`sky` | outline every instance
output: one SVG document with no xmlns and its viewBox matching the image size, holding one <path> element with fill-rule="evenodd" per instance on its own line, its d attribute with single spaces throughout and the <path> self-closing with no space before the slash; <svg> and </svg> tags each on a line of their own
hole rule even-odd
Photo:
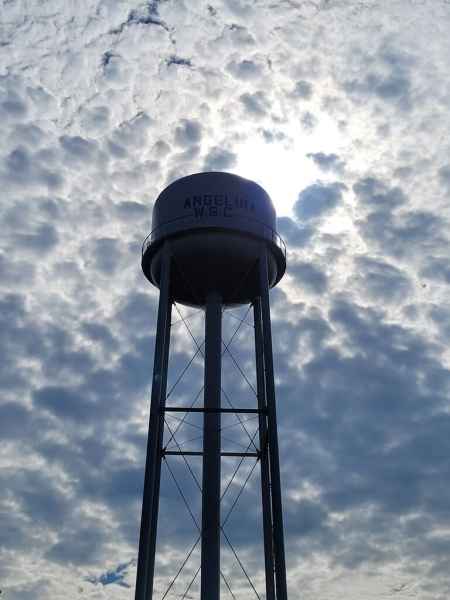
<svg viewBox="0 0 450 600">
<path fill-rule="evenodd" d="M 134 592 L 158 292 L 140 272 L 141 243 L 151 229 L 151 205 L 164 186 L 178 177 L 204 170 L 229 171 L 257 181 L 270 193 L 278 215 L 278 229 L 287 244 L 288 272 L 271 295 L 289 596 L 291 600 L 447 600 L 449 591 L 450 519 L 450 268 L 449 263 L 450 137 L 449 97 L 450 4 L 449 0 L 156 0 L 3 0 L 0 4 L 0 321 L 2 356 L 0 363 L 0 589 L 5 600 L 132 599 Z M 224 500 L 225 511 L 250 477 L 225 528 L 260 596 L 264 598 L 258 467 L 250 476 L 251 461 L 241 468 Z M 160 599 L 197 535 L 167 463 L 163 466 L 155 599 Z M 171 400 L 188 404 L 202 385 L 201 356 L 175 310 L 168 385 L 172 386 L 191 360 Z M 230 349 L 252 383 L 252 317 L 243 309 L 224 314 L 224 339 L 229 339 L 244 317 Z M 228 354 L 224 355 L 224 390 L 238 404 L 252 400 L 252 393 Z M 225 543 L 222 570 L 237 598 L 247 600 L 256 597 Z M 198 517 L 199 496 L 190 473 L 175 458 L 169 464 Z M 197 550 L 167 597 L 180 599 L 199 563 Z M 232 418 L 227 424 L 227 443 L 245 445 L 249 437 Z M 202 340 L 202 314 L 179 306 L 196 338 Z M 177 434 L 185 448 L 199 434 L 194 418 Z M 198 599 L 198 579 L 185 597 Z M 236 466 L 224 464 L 224 482 Z M 249 421 L 246 430 L 253 436 L 256 423 Z"/>
</svg>

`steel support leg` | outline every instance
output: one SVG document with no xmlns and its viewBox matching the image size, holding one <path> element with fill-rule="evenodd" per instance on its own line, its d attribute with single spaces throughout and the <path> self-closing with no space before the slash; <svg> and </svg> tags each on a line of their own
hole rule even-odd
<svg viewBox="0 0 450 600">
<path fill-rule="evenodd" d="M 268 431 L 271 489 L 275 567 L 276 591 L 276 600 L 287 600 L 287 593 L 282 506 L 277 425 L 272 345 L 269 293 L 269 282 L 267 249 L 263 245 L 259 262 L 259 286 L 261 297 L 261 310 L 263 334 L 263 342 L 268 422 Z"/>
<path fill-rule="evenodd" d="M 270 479 L 269 450 L 267 434 L 267 421 L 265 410 L 267 406 L 266 399 L 265 372 L 264 365 L 263 342 L 262 320 L 261 313 L 261 301 L 258 297 L 254 303 L 255 349 L 256 363 L 257 387 L 257 392 L 259 415 L 259 435 L 261 470 L 261 486 L 265 565 L 266 595 L 266 600 L 275 600 L 274 562 L 273 531 L 271 500 L 271 486 Z"/>
<path fill-rule="evenodd" d="M 205 408 L 214 410 L 204 414 L 203 469 L 202 504 L 202 534 L 201 557 L 201 600 L 219 600 L 220 596 L 220 503 L 221 481 L 221 449 L 220 430 L 221 416 L 219 411 L 221 403 L 221 332 L 222 310 L 221 297 L 214 293 L 208 296 L 206 306 L 205 339 L 204 404 Z"/>
<path fill-rule="evenodd" d="M 154 567 L 159 499 L 159 491 L 161 471 L 162 447 L 164 427 L 164 412 L 166 396 L 168 360 L 169 352 L 171 312 L 172 305 L 170 294 L 170 272 L 171 262 L 169 245 L 166 243 L 163 249 L 160 284 L 160 291 L 154 357 L 154 362 L 146 462 L 138 559 L 136 585 L 135 600 L 151 600 L 153 595 L 153 587 Z"/>
</svg>

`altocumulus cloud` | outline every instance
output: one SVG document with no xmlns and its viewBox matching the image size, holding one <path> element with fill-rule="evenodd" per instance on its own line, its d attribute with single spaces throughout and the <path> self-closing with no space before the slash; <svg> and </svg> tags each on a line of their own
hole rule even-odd
<svg viewBox="0 0 450 600">
<path fill-rule="evenodd" d="M 273 196 L 280 213 L 278 227 L 288 246 L 288 275 L 272 294 L 274 340 L 290 598 L 307 600 L 379 598 L 447 600 L 450 509 L 449 478 L 450 439 L 449 164 L 448 70 L 450 11 L 449 2 L 265 2 L 219 0 L 214 3 L 134 0 L 31 4 L 23 1 L 3 5 L 0 66 L 0 175 L 1 187 L 0 292 L 1 384 L 0 589 L 7 600 L 95 597 L 128 600 L 134 588 L 157 300 L 157 292 L 143 280 L 139 265 L 141 242 L 149 232 L 152 202 L 170 179 L 203 169 L 230 170 L 246 176 L 244 163 L 264 186 L 282 177 L 286 156 L 295 172 Z M 197 534 L 167 470 L 163 471 L 157 589 L 162 594 Z M 253 474 L 226 527 L 261 596 L 264 592 L 258 478 Z M 173 385 L 196 350 L 180 320 L 173 325 L 174 342 L 169 385 Z M 224 356 L 224 390 L 244 405 L 253 397 L 229 358 Z M 180 402 L 191 402 L 201 387 L 202 368 L 197 356 L 175 391 Z M 252 331 L 244 325 L 232 345 L 240 364 L 252 383 Z M 224 565 L 235 593 L 244 600 L 254 597 L 241 571 L 224 550 Z M 174 463 L 172 469 L 199 516 L 199 494 L 190 474 Z M 248 444 L 248 436 L 229 422 L 225 443 Z M 194 559 L 174 592 L 182 594 L 195 570 Z M 201 319 L 187 310 L 193 333 L 202 339 Z M 184 442 L 196 437 L 196 419 L 179 434 Z M 224 500 L 224 511 L 231 507 L 239 488 L 234 485 Z M 224 332 L 231 334 L 236 318 L 224 315 Z M 238 481 L 243 483 L 250 471 L 241 470 Z"/>
<path fill-rule="evenodd" d="M 299 194 L 298 199 L 294 206 L 294 212 L 300 221 L 307 221 L 311 219 L 316 219 L 333 210 L 342 199 L 342 193 L 346 186 L 339 182 L 334 182 L 330 184 L 317 183 L 308 187 Z"/>
</svg>

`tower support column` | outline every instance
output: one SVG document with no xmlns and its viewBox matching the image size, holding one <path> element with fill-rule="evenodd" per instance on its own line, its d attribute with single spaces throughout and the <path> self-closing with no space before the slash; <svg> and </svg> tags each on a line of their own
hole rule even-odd
<svg viewBox="0 0 450 600">
<path fill-rule="evenodd" d="M 267 409 L 265 376 L 261 306 L 261 298 L 257 297 L 253 304 L 255 335 L 255 350 L 256 364 L 257 394 L 259 414 L 259 441 L 260 447 L 261 483 L 264 548 L 265 566 L 266 600 L 276 600 L 275 592 L 274 567 L 273 526 L 271 500 L 271 493 L 267 415 Z"/>
<path fill-rule="evenodd" d="M 156 337 L 149 423 L 143 497 L 136 584 L 135 600 L 152 600 L 158 513 L 159 507 L 159 495 L 164 425 L 164 414 L 167 385 L 167 373 L 169 352 L 171 315 L 172 303 L 170 293 L 171 258 L 169 244 L 165 241 L 161 263 L 161 275 Z"/>
<path fill-rule="evenodd" d="M 259 261 L 259 288 L 261 296 L 261 308 L 265 378 L 265 388 L 266 394 L 270 472 L 274 554 L 276 590 L 276 600 L 287 600 L 287 591 L 282 508 L 281 483 L 280 476 L 278 439 L 273 361 L 269 292 L 269 280 L 267 247 L 262 245 Z"/>
<path fill-rule="evenodd" d="M 219 600 L 220 596 L 220 503 L 221 481 L 221 446 L 220 433 L 221 417 L 220 413 L 221 401 L 222 310 L 222 305 L 220 295 L 214 292 L 209 294 L 206 301 L 205 338 L 204 395 L 204 430 L 203 445 L 202 512 L 201 567 L 201 600 Z"/>
</svg>

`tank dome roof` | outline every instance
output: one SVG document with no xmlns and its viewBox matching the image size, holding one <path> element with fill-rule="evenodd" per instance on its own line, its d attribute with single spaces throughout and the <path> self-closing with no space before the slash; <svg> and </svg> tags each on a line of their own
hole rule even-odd
<svg viewBox="0 0 450 600">
<path fill-rule="evenodd" d="M 154 204 L 152 222 L 152 231 L 155 236 L 164 235 L 164 231 L 172 226 L 179 228 L 192 223 L 196 226 L 211 225 L 229 226 L 233 227 L 238 220 L 241 227 L 245 225 L 245 221 L 260 223 L 274 230 L 276 229 L 276 214 L 271 199 L 264 189 L 255 182 L 236 175 L 224 172 L 203 172 L 184 177 L 173 182 L 160 193 Z"/>
</svg>

